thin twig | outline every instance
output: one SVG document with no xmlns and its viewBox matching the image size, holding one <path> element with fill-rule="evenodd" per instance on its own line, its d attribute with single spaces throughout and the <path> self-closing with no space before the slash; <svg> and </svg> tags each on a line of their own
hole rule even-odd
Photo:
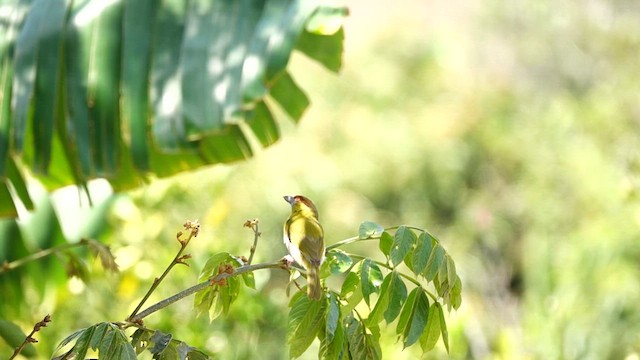
<svg viewBox="0 0 640 360">
<path fill-rule="evenodd" d="M 366 240 L 380 239 L 378 238 L 380 237 L 372 237 L 365 239 L 361 239 L 357 236 L 349 238 L 348 238 L 328 246 L 326 248 L 327 251 L 338 247 L 359 241 Z"/>
<path fill-rule="evenodd" d="M 159 278 L 155 278 L 150 288 L 131 314 L 127 319 L 127 321 L 132 321 L 132 319 L 137 318 L 138 311 L 141 309 L 144 304 L 174 266 L 178 264 L 186 264 L 184 261 L 190 257 L 190 255 L 182 255 L 190 240 L 198 235 L 199 229 L 199 223 L 196 221 L 187 221 L 184 225 L 185 230 L 189 230 L 189 235 L 187 239 L 183 239 L 179 238 L 184 234 L 182 232 L 178 232 L 176 238 L 180 244 L 180 248 L 174 258 Z"/>
<path fill-rule="evenodd" d="M 86 239 L 82 239 L 78 242 L 74 243 L 69 243 L 56 246 L 46 249 L 41 250 L 29 255 L 11 262 L 6 262 L 0 266 L 0 274 L 7 272 L 31 262 L 53 254 L 62 252 L 70 249 L 76 247 L 84 246 L 88 245 L 88 241 Z"/>
<path fill-rule="evenodd" d="M 361 241 L 375 240 L 379 240 L 381 236 L 372 236 L 365 238 L 360 238 L 359 236 L 355 236 L 338 242 L 328 246 L 326 248 L 327 251 L 341 246 Z M 412 226 L 404 226 L 407 228 L 417 231 L 424 232 L 428 234 L 433 238 L 437 240 L 432 234 L 425 230 L 418 227 Z M 395 226 L 389 227 L 384 229 L 384 231 L 396 230 L 401 226 Z"/>
<path fill-rule="evenodd" d="M 254 241 L 252 246 L 250 249 L 250 254 L 247 263 L 249 266 L 252 262 L 253 258 L 256 251 L 258 240 L 261 235 L 259 231 L 259 221 L 258 219 L 255 219 L 251 220 L 247 220 L 243 226 L 251 228 L 254 233 Z"/>
<path fill-rule="evenodd" d="M 37 332 L 43 327 L 46 327 L 48 322 L 51 322 L 51 317 L 48 313 L 42 321 L 35 324 L 33 329 L 29 335 L 27 335 L 25 339 L 20 346 L 15 349 L 13 355 L 8 359 L 10 360 L 14 359 L 23 349 L 26 345 L 30 343 L 34 343 L 39 342 L 32 336 Z"/>
<path fill-rule="evenodd" d="M 233 273 L 221 273 L 182 291 L 151 306 L 128 319 L 129 322 L 139 324 L 141 320 L 149 315 L 170 305 L 184 298 L 208 287 L 213 283 L 218 283 L 224 279 L 232 277 L 262 269 L 274 268 L 279 269 L 283 268 L 282 261 L 276 261 L 276 262 L 247 265 L 236 268 Z"/>
</svg>

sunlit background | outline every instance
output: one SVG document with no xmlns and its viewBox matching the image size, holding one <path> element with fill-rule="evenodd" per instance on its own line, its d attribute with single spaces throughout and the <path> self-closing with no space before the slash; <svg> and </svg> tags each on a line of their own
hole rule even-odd
<svg viewBox="0 0 640 360">
<path fill-rule="evenodd" d="M 200 219 L 202 232 L 191 246 L 191 267 L 177 267 L 149 302 L 154 302 L 197 282 L 198 271 L 210 255 L 220 250 L 248 256 L 253 234 L 241 226 L 246 219 L 259 218 L 262 234 L 255 257 L 258 262 L 275 260 L 286 254 L 281 239 L 281 226 L 289 211 L 281 195 L 302 193 L 315 200 L 330 243 L 355 235 L 362 220 L 372 220 L 386 226 L 409 224 L 431 230 L 455 260 L 463 285 L 463 306 L 448 315 L 452 359 L 638 359 L 640 354 L 640 211 L 638 193 L 640 182 L 640 74 L 636 55 L 640 52 L 640 2 L 628 0 L 549 1 L 529 0 L 497 1 L 407 0 L 396 3 L 358 0 L 349 2 L 343 72 L 336 77 L 300 55 L 293 58 L 292 70 L 314 103 L 300 124 L 282 123 L 283 140 L 246 162 L 210 168 L 157 181 L 130 193 L 111 196 L 108 184 L 99 181 L 90 185 L 98 211 L 77 210 L 77 189 L 65 189 L 54 196 L 67 235 L 76 238 L 93 215 L 107 218 L 100 240 L 112 246 L 122 273 L 102 275 L 98 264 L 88 285 L 74 279 L 31 312 L 39 319 L 45 311 L 55 313 L 53 326 L 42 331 L 40 347 L 51 349 L 73 330 L 104 320 L 123 320 L 178 249 L 174 236 L 186 219 Z M 244 291 L 226 319 L 195 318 L 190 298 L 146 319 L 147 327 L 167 330 L 182 340 L 227 359 L 286 359 L 287 274 L 276 270 L 256 273 L 258 291 Z M 393 325 L 383 332 L 384 359 L 412 359 L 420 357 L 419 348 L 402 351 Z M 449 358 L 441 343 L 423 359 Z M 304 358 L 317 358 L 316 346 Z"/>
</svg>

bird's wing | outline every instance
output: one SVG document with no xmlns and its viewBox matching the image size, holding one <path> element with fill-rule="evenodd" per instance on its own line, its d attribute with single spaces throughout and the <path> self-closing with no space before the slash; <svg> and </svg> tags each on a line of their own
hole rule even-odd
<svg viewBox="0 0 640 360">
<path fill-rule="evenodd" d="M 309 219 L 304 222 L 306 236 L 302 240 L 299 245 L 300 249 L 303 254 L 308 254 L 308 261 L 318 267 L 324 259 L 324 255 L 325 249 L 323 240 L 324 232 L 320 223 L 314 219 Z"/>
</svg>

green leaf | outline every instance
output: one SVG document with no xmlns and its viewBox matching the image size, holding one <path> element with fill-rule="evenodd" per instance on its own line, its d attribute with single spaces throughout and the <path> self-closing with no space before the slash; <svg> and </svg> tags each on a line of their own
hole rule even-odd
<svg viewBox="0 0 640 360">
<path fill-rule="evenodd" d="M 252 272 L 246 272 L 248 273 L 243 273 L 242 276 L 244 282 L 246 286 L 250 288 L 256 290 L 254 273 Z"/>
<path fill-rule="evenodd" d="M 445 281 L 440 281 L 439 275 L 436 275 L 433 282 L 435 289 L 436 287 L 437 294 L 438 296 L 443 298 L 443 302 L 444 304 L 448 304 L 449 300 L 449 284 L 445 277 Z"/>
<path fill-rule="evenodd" d="M 106 327 L 110 331 L 105 331 L 99 339 L 94 335 L 91 340 L 92 344 L 95 339 L 97 343 L 97 349 L 100 357 L 105 359 L 113 357 L 114 351 L 117 347 L 117 343 L 116 332 L 111 329 L 112 328 Z M 95 350 L 96 348 L 92 348 Z"/>
<path fill-rule="evenodd" d="M 412 314 L 416 296 L 417 296 L 417 287 L 409 294 L 405 302 L 401 312 L 399 318 L 396 328 L 396 335 L 402 335 L 410 322 L 410 317 Z"/>
<path fill-rule="evenodd" d="M 252 155 L 252 151 L 248 141 L 239 125 L 229 125 L 215 134 L 203 138 L 199 143 L 199 147 L 200 155 L 209 163 L 228 163 L 248 158 Z"/>
<path fill-rule="evenodd" d="M 325 333 L 321 337 L 321 341 L 318 356 L 319 359 L 334 360 L 340 360 L 344 358 L 348 352 L 348 345 L 345 339 L 345 331 L 342 322 L 339 321 L 338 325 L 336 328 L 332 339 L 328 340 L 325 328 Z"/>
<path fill-rule="evenodd" d="M 147 349 L 150 344 L 149 340 L 152 334 L 150 331 L 146 331 L 143 329 L 137 329 L 131 337 L 132 338 L 131 343 L 135 350 L 136 354 L 140 354 Z"/>
<path fill-rule="evenodd" d="M 404 304 L 407 297 L 407 289 L 405 285 L 400 276 L 397 273 L 393 272 L 391 273 L 396 275 L 391 279 L 389 286 L 389 304 L 388 308 L 384 312 L 384 317 L 387 324 L 389 324 L 395 320 L 399 314 Z"/>
<path fill-rule="evenodd" d="M 161 331 L 156 330 L 150 338 L 149 341 L 153 343 L 153 347 L 148 350 L 153 354 L 156 355 L 163 353 L 170 344 L 173 338 L 173 335 L 169 333 L 165 333 Z"/>
<path fill-rule="evenodd" d="M 23 24 L 15 46 L 14 61 L 14 79 L 12 93 L 13 101 L 12 106 L 14 113 L 14 122 L 13 140 L 15 149 L 22 152 L 24 144 L 25 132 L 31 115 L 30 111 L 34 92 L 39 39 L 42 29 L 47 22 L 47 14 L 50 4 L 45 3 L 45 1 L 37 1 L 32 11 L 28 12 Z"/>
<path fill-rule="evenodd" d="M 429 311 L 427 325 L 424 332 L 420 338 L 420 344 L 423 352 L 428 352 L 434 348 L 440 336 L 440 316 L 438 313 L 440 309 L 436 302 L 430 306 Z"/>
<path fill-rule="evenodd" d="M 304 30 L 304 26 L 307 19 L 311 16 L 318 6 L 317 2 L 306 0 L 292 0 L 288 8 L 281 14 L 276 15 L 278 27 L 274 27 L 270 24 L 272 33 L 266 51 L 267 64 L 265 75 L 268 80 L 272 79 L 277 74 L 281 72 L 285 67 L 300 35 Z M 267 19 L 271 18 L 271 14 L 268 15 Z M 267 4 L 268 7 L 273 1 Z"/>
<path fill-rule="evenodd" d="M 445 256 L 445 250 L 440 244 L 436 244 L 433 249 L 428 260 L 424 275 L 425 279 L 429 281 L 433 281 L 439 270 L 444 260 Z"/>
<path fill-rule="evenodd" d="M 302 355 L 311 344 L 321 328 L 325 325 L 323 322 L 325 308 L 328 304 L 324 301 L 313 301 L 308 298 L 306 294 L 299 292 L 294 295 L 290 302 L 290 307 L 287 331 L 287 336 L 290 354 L 290 358 L 296 358 Z"/>
<path fill-rule="evenodd" d="M 72 341 L 81 336 L 89 329 L 92 327 L 88 327 L 90 328 L 85 328 L 78 330 L 65 338 L 60 343 L 56 348 L 54 352 L 55 353 L 56 353 Z"/>
<path fill-rule="evenodd" d="M 335 73 L 339 72 L 342 66 L 342 57 L 341 57 L 344 39 L 344 32 L 342 28 L 330 36 L 315 34 L 305 30 L 301 35 L 296 45 L 296 49 L 303 53 L 310 58 L 320 63 L 327 69 Z"/>
<path fill-rule="evenodd" d="M 206 354 L 182 341 L 175 339 L 172 334 L 163 332 L 158 330 L 142 329 L 137 329 L 131 337 L 131 344 L 138 354 L 142 352 L 147 348 L 152 355 L 154 359 L 166 360 L 173 359 L 181 359 L 200 360 L 211 359 Z M 118 356 L 113 359 L 119 359 Z"/>
<path fill-rule="evenodd" d="M 426 232 L 422 232 L 418 237 L 415 248 L 413 252 L 412 257 L 413 270 L 416 275 L 422 274 L 426 268 L 431 253 L 432 247 L 432 239 L 430 235 Z"/>
<path fill-rule="evenodd" d="M 240 284 L 240 280 L 236 277 L 228 277 L 226 280 L 226 285 L 216 285 L 219 289 L 219 296 L 222 302 L 222 310 L 223 314 L 228 314 L 231 305 L 237 298 L 239 294 Z"/>
<path fill-rule="evenodd" d="M 376 303 L 374 307 L 370 313 L 367 319 L 367 324 L 377 324 L 383 319 L 383 315 L 384 311 L 388 308 L 390 295 L 389 284 L 395 273 L 395 270 L 386 276 L 380 288 L 379 296 Z"/>
<path fill-rule="evenodd" d="M 61 94 L 62 85 L 61 64 L 62 60 L 61 53 L 61 43 L 64 25 L 67 15 L 68 2 L 64 0 L 55 0 L 53 1 L 45 1 L 40 4 L 34 4 L 35 7 L 41 7 L 47 19 L 44 24 L 40 24 L 40 30 L 38 34 L 36 74 L 34 97 L 39 104 L 33 108 L 33 120 L 37 119 L 33 125 L 33 134 L 35 153 L 33 165 L 36 172 L 47 173 L 52 159 L 52 146 L 54 131 L 54 124 L 60 121 L 61 111 Z"/>
<path fill-rule="evenodd" d="M 350 313 L 345 319 L 345 330 L 349 347 L 349 351 L 352 359 L 381 359 L 381 351 L 378 340 L 375 335 L 377 334 L 371 330 L 367 331 L 367 328 Z"/>
<path fill-rule="evenodd" d="M 91 339 L 90 344 L 89 344 L 92 349 L 97 349 L 102 341 L 105 335 L 110 329 L 110 324 L 105 322 L 99 324 L 97 324 L 95 328 L 95 331 Z"/>
<path fill-rule="evenodd" d="M 336 296 L 332 291 L 327 299 L 328 303 L 325 314 L 326 323 L 325 328 L 325 334 L 327 342 L 332 342 L 337 328 L 339 327 L 340 313 L 340 305 L 338 300 Z"/>
<path fill-rule="evenodd" d="M 450 302 L 451 306 L 455 309 L 457 309 L 460 307 L 462 299 L 461 294 L 462 289 L 462 285 L 461 280 L 459 276 L 456 276 L 456 279 L 452 288 L 451 287 L 450 296 Z"/>
<path fill-rule="evenodd" d="M 358 233 L 359 239 L 367 239 L 379 236 L 384 232 L 384 228 L 378 224 L 374 222 L 370 221 L 365 221 L 360 224 Z"/>
<path fill-rule="evenodd" d="M 438 270 L 438 275 L 437 277 L 440 283 L 440 287 L 441 286 L 448 282 L 448 268 L 446 258 L 450 256 L 449 255 L 445 253 L 444 259 L 443 260 L 440 264 L 440 266 Z"/>
<path fill-rule="evenodd" d="M 341 291 L 340 293 L 341 297 L 346 298 L 348 294 L 355 292 L 358 287 L 360 283 L 360 277 L 354 272 L 349 272 L 346 277 L 342 285 Z"/>
<path fill-rule="evenodd" d="M 202 269 L 198 278 L 198 283 L 206 280 L 213 276 L 218 274 L 218 270 L 219 266 L 226 262 L 230 262 L 234 260 L 229 253 L 225 252 L 221 252 L 215 254 L 209 258 Z"/>
<path fill-rule="evenodd" d="M 223 282 L 214 284 L 196 293 L 194 300 L 194 306 L 198 316 L 208 311 L 210 320 L 212 320 L 223 314 L 228 313 L 230 306 L 239 294 L 240 280 L 236 277 L 231 276 L 226 278 Z M 199 276 L 199 282 L 206 281 L 219 274 L 220 267 L 225 264 L 232 266 L 238 266 L 240 263 L 236 258 L 225 252 L 221 252 L 214 255 L 209 259 L 203 268 Z"/>
<path fill-rule="evenodd" d="M 338 275 L 343 273 L 347 271 L 351 268 L 353 264 L 353 260 L 348 254 L 343 251 L 339 249 L 333 249 L 329 251 L 328 250 L 326 262 L 327 262 L 329 267 L 331 275 Z"/>
<path fill-rule="evenodd" d="M 34 205 L 30 195 L 28 191 L 26 181 L 24 177 L 18 167 L 13 158 L 9 158 L 6 162 L 6 175 L 14 189 L 16 194 L 20 200 L 27 210 L 34 210 Z"/>
<path fill-rule="evenodd" d="M 276 142 L 280 136 L 280 132 L 275 120 L 265 101 L 259 101 L 255 106 L 253 110 L 248 113 L 247 118 L 250 127 L 263 147 L 266 147 Z"/>
<path fill-rule="evenodd" d="M 393 322 L 400 312 L 407 297 L 407 290 L 405 285 L 398 273 L 394 270 L 386 276 L 382 284 L 379 297 L 374 308 L 370 314 L 367 322 L 378 324 L 384 316 L 384 318 L 387 324 Z"/>
<path fill-rule="evenodd" d="M 97 325 L 95 325 L 88 328 L 79 336 L 70 352 L 75 355 L 70 358 L 84 359 L 89 348 L 91 340 L 96 329 Z"/>
<path fill-rule="evenodd" d="M 382 273 L 378 265 L 374 263 L 371 259 L 367 258 L 363 260 L 360 273 L 361 279 L 361 285 L 362 293 L 366 303 L 370 306 L 369 299 L 371 294 L 379 292 L 379 288 L 383 280 Z"/>
<path fill-rule="evenodd" d="M 215 312 L 212 314 L 209 309 L 213 309 L 214 302 L 217 298 L 218 292 L 213 286 L 209 286 L 203 290 L 196 293 L 194 300 L 194 308 L 196 312 L 196 316 L 201 316 L 202 314 L 209 313 L 210 315 L 210 320 L 214 320 L 216 316 L 212 316 L 217 313 Z"/>
<path fill-rule="evenodd" d="M 395 231 L 394 239 L 390 253 L 390 260 L 394 267 L 397 267 L 404 259 L 411 250 L 413 246 L 416 241 L 416 235 L 412 230 L 405 226 L 401 226 Z"/>
<path fill-rule="evenodd" d="M 212 358 L 211 357 L 202 351 L 194 348 L 190 347 L 186 358 L 189 360 L 209 360 Z"/>
<path fill-rule="evenodd" d="M 124 331 L 115 325 L 110 323 L 102 323 L 95 326 L 95 330 L 89 340 L 91 349 L 98 350 L 100 360 L 101 359 L 117 359 L 132 360 L 137 359 L 133 345 L 129 343 L 128 338 Z M 76 345 L 80 342 L 80 338 Z"/>
<path fill-rule="evenodd" d="M 429 303 L 426 295 L 421 287 L 417 287 L 412 292 L 404 305 L 396 331 L 398 334 L 402 334 L 404 348 L 411 346 L 419 339 L 427 323 L 427 319 L 429 311 Z"/>
<path fill-rule="evenodd" d="M 448 331 L 444 317 L 444 313 L 440 304 L 436 303 L 438 310 L 438 315 L 443 342 L 448 353 L 449 353 Z"/>
<path fill-rule="evenodd" d="M 362 300 L 363 296 L 361 284 L 361 280 L 357 273 L 353 272 L 349 272 L 343 283 L 341 290 L 341 297 L 347 300 L 347 305 L 344 305 L 341 310 L 342 313 L 347 313 L 354 309 Z"/>
<path fill-rule="evenodd" d="M 390 254 L 391 249 L 393 245 L 394 240 L 393 238 L 388 232 L 384 231 L 381 235 L 380 239 L 379 240 L 379 248 L 384 255 L 388 258 Z"/>
<path fill-rule="evenodd" d="M 449 284 L 451 285 L 455 284 L 457 277 L 456 269 L 455 264 L 452 258 L 447 253 L 446 257 L 447 279 Z"/>
<path fill-rule="evenodd" d="M 298 123 L 310 103 L 310 101 L 304 92 L 296 83 L 288 72 L 284 72 L 277 80 L 271 89 L 271 97 L 277 102 L 293 121 Z"/>
<path fill-rule="evenodd" d="M 5 175 L 6 170 L 5 165 L 9 158 L 9 153 L 11 133 L 11 90 L 13 71 L 13 65 L 11 62 L 13 55 L 12 49 L 5 49 L 1 40 L 8 40 L 14 37 L 15 30 L 13 24 L 8 23 L 9 30 L 4 25 L 0 25 L 0 33 L 5 33 L 0 36 L 0 177 Z M 1 39 L 4 35 L 5 39 Z"/>
<path fill-rule="evenodd" d="M 17 217 L 17 211 L 14 205 L 13 200 L 10 193 L 8 184 L 7 179 L 0 179 L 0 217 Z"/>
<path fill-rule="evenodd" d="M 149 159 L 149 142 L 148 133 L 150 129 L 148 121 L 149 115 L 149 95 L 148 86 L 150 79 L 151 49 L 153 23 L 160 3 L 153 0 L 124 1 L 124 8 L 122 38 L 122 58 L 128 60 L 122 62 L 122 71 L 121 82 L 122 86 L 121 109 L 123 131 L 130 134 L 127 144 L 130 148 L 132 159 L 136 168 L 144 172 L 150 170 Z"/>
<path fill-rule="evenodd" d="M 411 272 L 415 273 L 414 267 L 413 264 L 413 257 L 411 256 L 411 252 L 404 258 L 404 263 L 405 265 Z"/>
</svg>

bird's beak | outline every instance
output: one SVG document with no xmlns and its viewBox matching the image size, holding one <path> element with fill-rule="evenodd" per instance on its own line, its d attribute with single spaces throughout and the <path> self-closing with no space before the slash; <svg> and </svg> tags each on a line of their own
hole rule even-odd
<svg viewBox="0 0 640 360">
<path fill-rule="evenodd" d="M 284 200 L 290 204 L 293 204 L 294 200 L 294 197 L 292 196 L 283 196 Z"/>
</svg>

